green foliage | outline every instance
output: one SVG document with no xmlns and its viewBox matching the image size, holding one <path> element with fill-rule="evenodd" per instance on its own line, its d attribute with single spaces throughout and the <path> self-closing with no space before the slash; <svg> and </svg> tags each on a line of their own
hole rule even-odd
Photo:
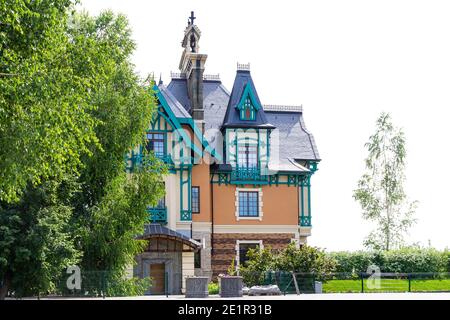
<svg viewBox="0 0 450 320">
<path fill-rule="evenodd" d="M 135 255 L 141 252 L 146 242 L 133 239 L 141 233 L 148 218 L 146 211 L 147 206 L 155 204 L 163 195 L 162 176 L 166 171 L 162 163 L 147 155 L 149 165 L 128 175 L 125 171 L 124 156 L 134 146 L 144 143 L 144 133 L 147 129 L 155 108 L 155 103 L 152 93 L 139 84 L 139 80 L 133 72 L 130 57 L 135 45 L 131 39 L 127 19 L 121 15 L 115 15 L 109 10 L 94 18 L 85 14 L 75 15 L 71 21 L 69 33 L 76 43 L 80 54 L 91 54 L 90 60 L 102 66 L 104 73 L 102 85 L 95 89 L 92 103 L 98 106 L 91 114 L 100 122 L 94 129 L 102 149 L 92 147 L 90 156 L 83 157 L 84 166 L 79 179 L 82 184 L 82 191 L 75 204 L 74 224 L 77 228 L 76 234 L 80 236 L 81 249 L 84 253 L 81 265 L 83 270 L 108 270 L 122 276 L 126 267 L 134 262 Z"/>
<path fill-rule="evenodd" d="M 9 284 L 10 289 L 14 291 L 16 297 L 49 292 L 54 290 L 62 269 L 78 262 L 81 254 L 76 248 L 68 222 L 71 216 L 70 200 L 76 195 L 78 185 L 72 179 L 67 179 L 61 182 L 51 180 L 42 184 L 38 187 L 29 186 L 22 195 L 21 201 L 13 205 L 5 203 L 0 203 L 0 279 Z"/>
<path fill-rule="evenodd" d="M 236 267 L 236 263 L 235 258 L 233 258 L 227 270 L 227 275 L 231 276 L 235 276 L 237 273 Z"/>
<path fill-rule="evenodd" d="M 402 249 L 386 251 L 368 251 L 346 252 L 336 252 L 328 254 L 337 261 L 337 272 L 356 273 L 363 272 L 367 272 L 369 265 L 375 265 L 379 267 L 381 272 L 406 273 L 427 273 L 450 272 L 448 268 L 448 257 L 446 252 L 441 252 L 432 248 L 402 248 Z"/>
<path fill-rule="evenodd" d="M 278 256 L 271 248 L 270 246 L 265 246 L 267 247 L 254 249 L 249 249 L 247 253 L 248 260 L 244 266 L 240 266 L 239 273 L 243 278 L 246 285 L 251 286 L 261 284 L 263 283 L 266 272 L 271 271 L 276 269 L 276 264 L 275 262 Z"/>
<path fill-rule="evenodd" d="M 78 65 L 90 58 L 76 53 L 77 47 L 69 38 L 66 31 L 68 12 L 74 2 L 70 0 L 57 1 L 51 0 L 34 1 L 28 0 L 7 0 L 0 3 L 0 55 L 2 59 L 0 66 L 0 160 L 0 201 L 17 202 L 29 182 L 34 186 L 48 179 L 61 180 L 66 174 L 73 175 L 77 173 L 81 164 L 81 156 L 89 153 L 89 147 L 98 144 L 94 131 L 96 120 L 89 114 L 96 106 L 90 103 L 94 88 L 98 86 L 102 72 L 94 62 L 90 70 L 80 69 Z"/>
<path fill-rule="evenodd" d="M 291 243 L 287 248 L 281 251 L 275 262 L 276 270 L 290 271 L 304 273 L 313 273 L 319 275 L 319 277 L 329 274 L 335 271 L 336 261 L 325 254 L 324 250 L 306 245 L 302 245 L 298 249 L 295 244 Z"/>
<path fill-rule="evenodd" d="M 382 113 L 377 120 L 375 135 L 370 136 L 369 141 L 365 145 L 370 153 L 365 161 L 366 171 L 358 182 L 358 187 L 354 192 L 353 196 L 360 204 L 363 210 L 363 217 L 368 220 L 376 222 L 378 226 L 377 230 L 370 233 L 364 243 L 366 247 L 377 250 L 387 250 L 402 246 L 404 235 L 415 221 L 413 216 L 418 202 L 408 202 L 403 186 L 405 179 L 404 173 L 406 156 L 405 139 L 403 131 L 394 127 L 389 114 Z"/>
<path fill-rule="evenodd" d="M 148 277 L 146 278 L 138 278 L 134 277 L 130 279 L 126 279 L 122 277 L 119 277 L 113 280 L 106 290 L 106 296 L 140 296 L 144 295 L 147 290 L 148 290 L 152 283 L 152 279 Z"/>
<path fill-rule="evenodd" d="M 276 252 L 268 248 L 260 249 L 252 249 L 247 253 L 249 259 L 245 266 L 241 266 L 239 270 L 244 279 L 245 284 L 249 286 L 263 283 L 266 273 L 270 271 L 277 271 L 303 273 L 313 273 L 317 275 L 317 280 L 335 271 L 336 265 L 336 261 L 332 258 L 325 254 L 325 252 L 319 248 L 303 245 L 298 248 L 293 242 L 288 247 L 280 251 Z"/>
<path fill-rule="evenodd" d="M 116 282 L 123 277 L 127 266 L 134 262 L 134 256 L 142 250 L 144 243 L 134 239 L 142 231 L 147 219 L 146 206 L 155 204 L 163 194 L 162 175 L 166 173 L 165 166 L 150 155 L 146 155 L 148 164 L 129 175 L 125 171 L 124 156 L 129 150 L 142 143 L 156 105 L 152 93 L 134 73 L 130 58 L 135 47 L 126 17 L 107 11 L 95 18 L 72 12 L 72 1 L 30 0 L 7 0 L 0 4 L 0 51 L 2 58 L 0 69 L 0 167 L 0 277 L 5 286 L 0 288 L 0 299 L 8 287 L 18 296 L 53 291 L 62 269 L 79 262 L 82 272 L 107 271 Z M 119 282 L 113 292 L 141 290 L 141 282 L 137 281 Z"/>
<path fill-rule="evenodd" d="M 219 287 L 218 283 L 214 282 L 210 282 L 208 285 L 208 290 L 209 294 L 219 294 Z"/>
</svg>

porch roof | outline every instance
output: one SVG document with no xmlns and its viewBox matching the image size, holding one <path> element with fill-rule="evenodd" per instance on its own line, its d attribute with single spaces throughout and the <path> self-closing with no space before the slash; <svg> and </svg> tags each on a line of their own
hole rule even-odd
<svg viewBox="0 0 450 320">
<path fill-rule="evenodd" d="M 142 240 L 146 240 L 158 238 L 162 238 L 169 239 L 180 242 L 191 250 L 193 251 L 201 249 L 201 244 L 198 242 L 180 233 L 159 224 L 148 224 L 145 225 L 143 234 L 137 237 L 138 239 Z"/>
</svg>

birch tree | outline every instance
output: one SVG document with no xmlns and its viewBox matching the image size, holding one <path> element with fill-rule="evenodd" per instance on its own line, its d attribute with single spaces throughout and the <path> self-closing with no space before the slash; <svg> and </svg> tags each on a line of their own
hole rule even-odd
<svg viewBox="0 0 450 320">
<path fill-rule="evenodd" d="M 417 201 L 409 201 L 404 189 L 406 156 L 405 137 L 403 130 L 394 126 L 389 113 L 382 113 L 377 120 L 375 133 L 369 137 L 369 141 L 365 145 L 368 151 L 368 156 L 365 161 L 366 170 L 358 182 L 357 188 L 352 195 L 361 205 L 363 218 L 376 223 L 377 227 L 365 238 L 364 245 L 370 249 L 387 250 L 401 246 L 404 242 L 404 237 L 408 230 L 416 221 L 413 217 L 417 206 Z"/>
</svg>

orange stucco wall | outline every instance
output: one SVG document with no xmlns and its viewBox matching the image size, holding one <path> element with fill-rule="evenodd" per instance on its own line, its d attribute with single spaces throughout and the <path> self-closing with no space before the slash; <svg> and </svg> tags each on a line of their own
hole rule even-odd
<svg viewBox="0 0 450 320">
<path fill-rule="evenodd" d="M 263 204 L 262 210 L 263 214 L 262 220 L 241 220 L 237 221 L 235 213 L 236 209 L 235 206 L 236 198 L 235 193 L 236 189 L 236 185 L 223 185 L 213 184 L 214 200 L 214 224 L 223 225 L 254 225 L 258 224 L 265 225 L 298 225 L 298 217 L 299 213 L 298 202 L 298 191 L 297 187 L 284 185 L 276 186 L 263 186 L 262 189 L 263 194 L 262 198 Z M 253 186 L 248 187 L 253 189 Z"/>
<path fill-rule="evenodd" d="M 200 213 L 192 213 L 192 220 L 196 222 L 211 222 L 211 204 L 210 177 L 209 164 L 203 163 L 198 165 L 194 165 L 192 171 L 192 186 L 200 186 Z"/>
</svg>

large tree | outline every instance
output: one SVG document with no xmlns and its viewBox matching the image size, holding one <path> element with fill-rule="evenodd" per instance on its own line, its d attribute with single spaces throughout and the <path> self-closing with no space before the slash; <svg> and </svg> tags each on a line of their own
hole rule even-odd
<svg viewBox="0 0 450 320">
<path fill-rule="evenodd" d="M 364 242 L 365 246 L 373 249 L 388 250 L 402 245 L 404 241 L 404 236 L 415 221 L 413 217 L 417 203 L 416 201 L 409 202 L 404 189 L 406 156 L 405 139 L 404 132 L 393 125 L 390 115 L 386 113 L 382 113 L 377 120 L 375 133 L 371 136 L 365 146 L 368 150 L 368 156 L 365 161 L 366 171 L 358 182 L 358 186 L 353 195 L 360 204 L 363 211 L 363 218 L 376 223 L 377 229 L 371 232 Z"/>
<path fill-rule="evenodd" d="M 124 155 L 133 147 L 142 143 L 155 107 L 152 91 L 134 73 L 130 58 L 135 46 L 125 17 L 106 11 L 95 18 L 69 11 L 72 2 L 11 0 L 6 14 L 2 7 L 2 27 L 7 26 L 0 33 L 1 49 L 6 58 L 2 61 L 0 82 L 0 119 L 0 167 L 0 298 L 7 290 L 14 291 L 17 296 L 44 293 L 54 289 L 64 268 L 78 262 L 83 272 L 103 270 L 117 281 L 123 276 L 126 266 L 133 262 L 134 255 L 142 250 L 144 244 L 134 239 L 142 230 L 147 219 L 146 206 L 155 203 L 163 194 L 161 175 L 165 170 L 161 163 L 147 155 L 150 161 L 131 175 L 126 173 Z"/>
<path fill-rule="evenodd" d="M 89 54 L 75 62 L 73 58 L 74 47 L 67 34 L 68 11 L 72 8 L 73 0 L 5 0 L 0 3 L 0 200 L 10 202 L 18 201 L 22 192 L 30 182 L 34 186 L 50 178 L 62 179 L 65 174 L 76 174 L 81 164 L 81 156 L 89 152 L 89 147 L 97 142 L 94 130 L 96 119 L 89 115 L 95 105 L 89 104 L 92 91 L 97 85 L 103 72 Z M 78 63 L 86 68 L 80 70 Z"/>
<path fill-rule="evenodd" d="M 96 136 L 102 148 L 92 147 L 91 155 L 82 157 L 84 166 L 79 179 L 83 190 L 74 203 L 75 209 L 73 223 L 77 228 L 75 234 L 79 237 L 83 256 L 81 264 L 82 271 L 108 271 L 112 280 L 117 281 L 123 276 L 126 266 L 133 263 L 135 255 L 141 251 L 145 243 L 134 239 L 136 235 L 142 232 L 144 223 L 149 219 L 145 207 L 155 203 L 163 194 L 163 186 L 161 176 L 165 169 L 161 162 L 152 159 L 146 162 L 149 166 L 139 168 L 130 175 L 125 172 L 124 155 L 134 146 L 144 143 L 144 134 L 150 123 L 155 106 L 152 91 L 139 85 L 139 78 L 134 73 L 129 60 L 135 46 L 131 38 L 131 32 L 126 18 L 122 15 L 115 15 L 108 10 L 94 18 L 84 14 L 76 14 L 72 20 L 68 31 L 77 49 L 76 56 L 81 58 L 88 52 L 92 59 L 96 59 L 96 63 L 102 65 L 105 71 L 105 77 L 100 86 L 94 89 L 92 104 L 97 107 L 91 113 L 99 122 L 95 129 Z"/>
</svg>

